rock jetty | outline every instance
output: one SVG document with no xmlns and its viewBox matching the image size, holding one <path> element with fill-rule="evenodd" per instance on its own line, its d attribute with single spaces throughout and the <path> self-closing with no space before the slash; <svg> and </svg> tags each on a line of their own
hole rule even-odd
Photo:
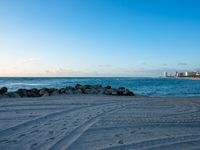
<svg viewBox="0 0 200 150">
<path fill-rule="evenodd" d="M 112 88 L 111 86 L 107 86 L 103 87 L 102 85 L 85 85 L 77 84 L 73 87 L 74 86 L 68 86 L 64 88 L 56 89 L 58 88 L 49 88 L 35 89 L 37 88 L 29 89 L 18 89 L 18 90 L 13 92 L 9 92 L 7 88 L 5 87 L 0 88 L 0 98 L 6 98 L 10 97 L 14 98 L 25 97 L 33 97 L 52 96 L 64 95 L 73 94 L 94 94 L 92 95 L 99 94 L 109 95 L 122 96 L 134 96 L 135 94 L 131 91 L 125 88 L 126 87 Z"/>
</svg>

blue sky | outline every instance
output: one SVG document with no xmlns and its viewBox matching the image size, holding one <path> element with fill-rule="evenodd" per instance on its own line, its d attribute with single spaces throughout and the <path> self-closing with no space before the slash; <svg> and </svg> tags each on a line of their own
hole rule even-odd
<svg viewBox="0 0 200 150">
<path fill-rule="evenodd" d="M 0 0 L 0 76 L 158 76 L 162 75 L 164 71 L 172 72 L 176 70 L 180 71 L 200 69 L 200 63 L 199 59 L 200 53 L 200 1 L 196 0 L 97 0 L 34 0 L 30 1 L 24 0 Z"/>
</svg>

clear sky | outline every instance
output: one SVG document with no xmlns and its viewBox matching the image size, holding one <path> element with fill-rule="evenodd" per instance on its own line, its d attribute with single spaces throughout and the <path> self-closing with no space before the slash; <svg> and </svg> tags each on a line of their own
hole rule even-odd
<svg viewBox="0 0 200 150">
<path fill-rule="evenodd" d="M 0 0 L 0 76 L 159 76 L 163 74 L 163 71 L 177 71 L 200 69 L 200 0 Z"/>
</svg>

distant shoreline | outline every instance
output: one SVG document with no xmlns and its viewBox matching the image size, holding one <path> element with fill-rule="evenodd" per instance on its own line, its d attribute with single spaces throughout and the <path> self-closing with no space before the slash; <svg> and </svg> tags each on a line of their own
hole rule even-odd
<svg viewBox="0 0 200 150">
<path fill-rule="evenodd" d="M 181 79 L 194 80 L 200 80 L 200 77 L 162 77 L 165 78 L 177 79 Z"/>
</svg>

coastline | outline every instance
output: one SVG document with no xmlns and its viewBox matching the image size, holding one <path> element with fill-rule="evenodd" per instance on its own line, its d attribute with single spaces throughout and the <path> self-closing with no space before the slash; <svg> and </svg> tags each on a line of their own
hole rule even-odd
<svg viewBox="0 0 200 150">
<path fill-rule="evenodd" d="M 180 79 L 193 80 L 200 80 L 200 77 L 161 77 L 165 79 L 165 78 L 168 79 Z"/>
<path fill-rule="evenodd" d="M 123 96 L 97 95 L 60 95 L 58 96 L 28 98 L 8 98 L 0 99 L 0 109 L 1 113 L 0 118 L 2 120 L 0 123 L 0 136 L 1 140 L 0 145 L 1 149 L 14 149 L 19 148 L 23 150 L 28 149 L 71 149 L 69 150 L 86 149 L 90 150 L 97 149 L 148 149 L 152 148 L 163 149 L 172 149 L 174 146 L 179 149 L 199 148 L 200 144 L 199 140 L 200 134 L 199 117 L 200 101 L 200 97 L 153 97 Z"/>
</svg>

